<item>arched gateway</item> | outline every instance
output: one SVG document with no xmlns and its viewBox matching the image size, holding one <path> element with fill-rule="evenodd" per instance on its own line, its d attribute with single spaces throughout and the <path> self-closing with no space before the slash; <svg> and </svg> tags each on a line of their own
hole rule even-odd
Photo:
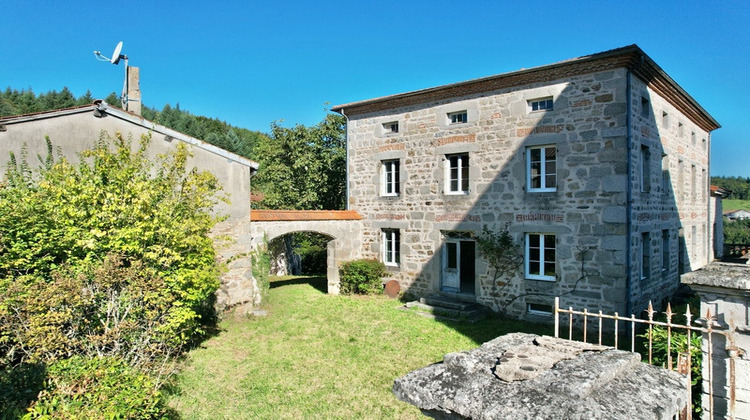
<svg viewBox="0 0 750 420">
<path fill-rule="evenodd" d="M 332 238 L 327 244 L 327 289 L 329 294 L 338 294 L 340 289 L 339 275 L 338 270 L 341 262 L 360 257 L 361 240 L 360 235 L 362 217 L 355 211 L 328 211 L 272 210 L 251 210 L 251 223 L 252 249 L 264 243 L 264 238 L 268 241 L 287 234 L 298 232 L 312 232 L 321 234 Z"/>
</svg>

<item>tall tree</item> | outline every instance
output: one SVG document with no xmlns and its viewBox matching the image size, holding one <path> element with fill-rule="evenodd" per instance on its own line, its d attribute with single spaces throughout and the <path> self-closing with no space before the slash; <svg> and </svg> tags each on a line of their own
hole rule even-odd
<svg viewBox="0 0 750 420">
<path fill-rule="evenodd" d="M 256 150 L 255 158 L 259 161 L 261 168 L 253 183 L 253 191 L 262 193 L 264 198 L 257 206 L 272 209 L 333 210 L 345 208 L 345 184 L 346 162 L 345 137 L 345 121 L 342 116 L 329 114 L 317 125 L 310 127 L 298 124 L 291 128 L 286 128 L 276 123 L 272 124 L 270 138 L 260 143 Z"/>
</svg>

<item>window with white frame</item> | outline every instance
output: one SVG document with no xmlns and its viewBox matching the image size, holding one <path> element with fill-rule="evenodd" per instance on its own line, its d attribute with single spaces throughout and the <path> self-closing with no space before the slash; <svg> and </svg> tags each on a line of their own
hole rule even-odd
<svg viewBox="0 0 750 420">
<path fill-rule="evenodd" d="M 526 233 L 525 244 L 525 278 L 530 279 L 551 281 L 555 281 L 556 263 L 555 234 L 537 233 Z"/>
<path fill-rule="evenodd" d="M 537 192 L 556 191 L 557 187 L 556 180 L 556 146 L 552 145 L 532 147 L 527 149 L 527 179 L 528 191 Z"/>
<path fill-rule="evenodd" d="M 462 154 L 458 154 L 446 155 L 445 162 L 445 194 L 467 194 L 469 191 L 469 156 L 466 152 Z"/>
<path fill-rule="evenodd" d="M 447 114 L 448 119 L 451 125 L 452 124 L 459 124 L 468 122 L 468 114 L 466 110 L 462 110 L 464 111 L 452 112 Z"/>
<path fill-rule="evenodd" d="M 386 134 L 394 134 L 399 132 L 399 125 L 398 121 L 391 121 L 393 122 L 388 122 L 383 124 L 383 133 Z"/>
<path fill-rule="evenodd" d="M 381 196 L 398 196 L 400 192 L 400 164 L 398 159 L 394 160 L 383 160 L 381 163 Z"/>
<path fill-rule="evenodd" d="M 530 112 L 543 111 L 548 111 L 553 109 L 553 97 L 549 97 L 545 98 L 536 99 L 528 101 L 528 108 Z"/>
<path fill-rule="evenodd" d="M 397 229 L 382 229 L 382 259 L 385 265 L 390 266 L 398 266 L 400 262 L 400 231 Z"/>
</svg>

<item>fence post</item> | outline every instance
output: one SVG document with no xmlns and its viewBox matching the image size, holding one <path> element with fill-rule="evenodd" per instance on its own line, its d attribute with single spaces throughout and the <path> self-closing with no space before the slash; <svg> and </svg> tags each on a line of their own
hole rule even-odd
<svg viewBox="0 0 750 420">
<path fill-rule="evenodd" d="M 555 316 L 554 325 L 554 334 L 555 338 L 559 338 L 559 297 L 555 297 L 554 302 L 554 312 Z"/>
</svg>

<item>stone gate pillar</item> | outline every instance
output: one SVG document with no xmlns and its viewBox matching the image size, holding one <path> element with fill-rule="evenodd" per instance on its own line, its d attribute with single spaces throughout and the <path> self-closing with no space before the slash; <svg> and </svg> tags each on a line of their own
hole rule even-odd
<svg viewBox="0 0 750 420">
<path fill-rule="evenodd" d="M 707 334 L 703 334 L 703 398 L 702 403 L 704 419 L 719 419 L 723 418 L 750 419 L 750 266 L 724 263 L 713 263 L 702 269 L 682 276 L 682 282 L 688 285 L 700 295 L 701 303 L 700 313 L 703 318 L 710 309 L 714 327 L 726 334 L 712 334 L 710 349 Z M 713 394 L 713 406 L 709 400 L 709 389 Z M 711 353 L 711 364 L 707 363 L 709 349 Z"/>
</svg>

